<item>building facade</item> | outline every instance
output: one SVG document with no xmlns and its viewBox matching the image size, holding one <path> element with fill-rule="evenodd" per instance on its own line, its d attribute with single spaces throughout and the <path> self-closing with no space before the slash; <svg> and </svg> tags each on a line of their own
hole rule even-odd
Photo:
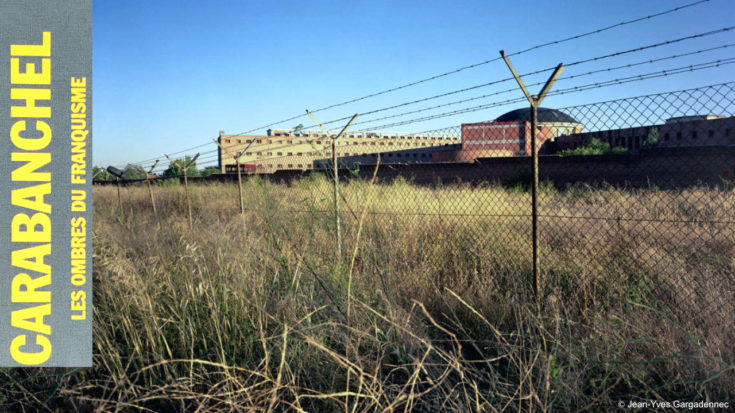
<svg viewBox="0 0 735 413">
<path fill-rule="evenodd" d="M 454 162 L 473 162 L 476 158 L 489 157 L 531 156 L 531 115 L 530 108 L 522 108 L 505 113 L 492 122 L 468 123 L 461 126 L 462 141 L 460 149 L 451 153 L 446 152 L 436 155 L 437 161 Z M 581 132 L 585 126 L 569 116 L 557 110 L 546 108 L 539 108 L 537 115 L 537 140 L 542 144 L 548 141 L 553 141 L 558 137 Z"/>
<path fill-rule="evenodd" d="M 252 142 L 247 152 L 240 160 L 243 168 L 249 173 L 273 173 L 279 170 L 307 170 L 317 168 L 331 162 L 331 152 L 332 138 L 338 133 L 332 130 L 325 133 L 311 131 L 269 130 L 267 135 L 230 135 L 220 132 L 219 144 L 226 149 L 218 148 L 218 159 L 221 173 L 235 173 L 237 167 L 233 156 L 243 150 Z M 433 152 L 450 149 L 454 150 L 461 140 L 458 133 L 449 133 L 443 134 L 433 133 L 419 134 L 413 133 L 356 131 L 347 133 L 338 140 L 336 148 L 340 162 L 347 164 L 358 162 L 369 164 L 374 163 L 380 153 L 382 162 L 394 163 L 415 162 L 433 162 Z"/>
<path fill-rule="evenodd" d="M 578 133 L 562 136 L 556 139 L 556 151 L 571 150 L 589 143 L 594 138 L 606 142 L 612 147 L 622 147 L 634 153 L 644 147 L 646 140 L 650 137 L 658 142 L 654 146 L 663 147 L 721 146 L 735 145 L 735 117 L 727 117 L 716 115 L 693 115 L 687 116 L 668 118 L 664 124 Z"/>
</svg>

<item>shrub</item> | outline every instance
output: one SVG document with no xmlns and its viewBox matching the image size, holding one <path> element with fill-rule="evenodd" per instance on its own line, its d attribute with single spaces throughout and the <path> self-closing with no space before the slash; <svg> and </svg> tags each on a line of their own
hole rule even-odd
<svg viewBox="0 0 735 413">
<path fill-rule="evenodd" d="M 617 147 L 611 148 L 609 143 L 603 141 L 597 138 L 592 138 L 588 143 L 574 149 L 569 149 L 560 151 L 559 154 L 563 156 L 576 155 L 593 155 L 616 154 L 623 154 L 628 153 L 628 149 L 621 147 Z"/>
</svg>

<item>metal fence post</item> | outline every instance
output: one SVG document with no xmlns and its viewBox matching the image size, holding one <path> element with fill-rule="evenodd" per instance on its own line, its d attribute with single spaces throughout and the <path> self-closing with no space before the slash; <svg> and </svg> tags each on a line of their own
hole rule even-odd
<svg viewBox="0 0 735 413">
<path fill-rule="evenodd" d="M 531 95 L 526 88 L 510 61 L 507 55 L 501 49 L 500 54 L 526 97 L 530 104 L 531 116 L 531 143 L 532 169 L 532 253 L 533 264 L 534 294 L 538 306 L 542 299 L 542 281 L 539 274 L 538 237 L 538 161 L 537 138 L 537 122 L 538 108 L 563 69 L 563 63 L 558 65 L 538 95 Z"/>
<path fill-rule="evenodd" d="M 341 229 L 339 213 L 339 206 L 338 199 L 339 195 L 338 174 L 338 169 L 336 147 L 337 141 L 347 130 L 357 118 L 359 114 L 355 114 L 337 135 L 332 140 L 332 159 L 334 179 L 333 199 L 335 215 L 336 237 L 337 246 L 336 251 L 338 266 L 341 266 L 342 262 L 342 257 L 341 248 L 342 244 L 341 237 Z M 319 126 L 323 133 L 328 135 L 323 127 L 308 109 L 306 111 L 313 121 Z"/>
<path fill-rule="evenodd" d="M 122 205 L 120 189 L 120 178 L 116 176 L 116 181 L 117 193 L 119 208 L 122 213 Z"/>
<path fill-rule="evenodd" d="M 236 165 L 237 169 L 238 183 L 238 189 L 240 212 L 241 216 L 244 216 L 244 204 L 242 188 L 241 170 L 240 166 L 241 164 L 240 160 L 254 143 L 256 142 L 257 138 L 254 138 L 242 151 L 233 155 Z M 228 151 L 221 143 L 214 139 L 214 143 L 224 152 Z"/>
<path fill-rule="evenodd" d="M 119 208 L 121 212 L 122 214 L 123 212 L 122 207 L 122 203 L 120 191 L 120 179 L 123 175 L 124 171 L 114 167 L 115 166 L 108 166 L 107 171 L 109 173 L 116 177 L 116 181 L 117 191 Z"/>
<path fill-rule="evenodd" d="M 237 175 L 238 181 L 238 194 L 239 198 L 240 214 L 244 216 L 244 203 L 242 189 L 242 185 L 241 170 L 240 166 L 241 164 L 239 158 L 236 158 Z"/>
<path fill-rule="evenodd" d="M 144 170 L 136 166 L 135 168 L 146 176 L 146 180 L 153 210 L 154 214 L 158 220 L 157 210 L 153 194 L 150 181 L 152 172 L 157 165 L 159 161 L 157 159 L 152 167 L 147 171 Z"/>
<path fill-rule="evenodd" d="M 183 171 L 184 177 L 185 191 L 187 204 L 190 229 L 194 228 L 193 227 L 193 219 L 192 215 L 190 198 L 188 188 L 188 183 L 187 172 L 189 168 L 193 165 L 196 160 L 200 155 L 198 152 L 191 161 L 183 167 L 173 160 L 167 155 L 165 155 L 168 160 Z"/>
</svg>

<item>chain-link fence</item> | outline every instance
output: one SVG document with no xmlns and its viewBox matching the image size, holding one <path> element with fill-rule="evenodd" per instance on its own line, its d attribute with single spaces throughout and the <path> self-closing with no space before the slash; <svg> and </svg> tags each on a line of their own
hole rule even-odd
<svg viewBox="0 0 735 413">
<path fill-rule="evenodd" d="M 193 187 L 191 207 L 179 187 L 155 188 L 149 198 L 162 191 L 157 221 L 176 225 L 177 216 L 193 215 L 190 226 L 203 235 L 212 227 L 218 231 L 215 244 L 247 263 L 276 262 L 278 269 L 266 289 L 290 291 L 298 297 L 305 321 L 316 308 L 332 308 L 331 322 L 355 327 L 347 341 L 365 344 L 361 331 L 372 328 L 376 335 L 368 340 L 382 350 L 388 342 L 383 333 L 401 326 L 458 357 L 445 368 L 463 370 L 456 382 L 472 381 L 476 398 L 489 405 L 552 406 L 563 409 L 606 409 L 614 402 L 652 397 L 696 401 L 731 397 L 735 359 L 731 344 L 735 338 L 735 173 L 735 82 L 697 88 L 555 109 L 540 107 L 537 112 L 538 186 L 536 201 L 537 248 L 534 252 L 531 110 L 523 104 L 491 121 L 466 123 L 452 128 L 419 133 L 370 130 L 319 131 L 271 130 L 267 136 L 220 135 L 220 166 L 223 173 L 207 179 L 236 181 L 238 167 L 243 176 L 237 193 L 232 186 Z M 144 216 L 147 203 L 145 188 L 123 190 L 122 200 L 108 190 L 107 205 Z M 394 372 L 407 366 L 394 360 L 385 365 L 386 383 L 392 383 Z M 440 393 L 426 396 L 438 404 L 456 392 L 450 384 Z M 523 394 L 524 385 L 541 393 L 539 401 Z M 353 360 L 357 364 L 370 358 L 357 351 Z M 410 351 L 410 339 L 397 352 Z M 379 320 L 393 320 L 379 328 Z M 313 285 L 302 278 L 313 276 Z"/>
<path fill-rule="evenodd" d="M 544 296 L 559 288 L 572 289 L 602 280 L 623 280 L 641 291 L 670 299 L 668 308 L 682 316 L 703 313 L 732 314 L 733 293 L 734 211 L 732 183 L 735 178 L 735 84 L 727 83 L 698 88 L 556 109 L 538 109 L 539 193 L 538 203 L 540 276 L 545 285 Z M 337 131 L 270 130 L 269 136 L 220 136 L 224 148 L 255 143 L 250 150 L 251 158 L 242 161 L 249 172 L 261 173 L 276 180 L 297 180 L 310 170 L 324 170 L 329 181 L 334 179 L 331 144 L 335 143 L 339 179 L 370 178 L 380 157 L 376 181 L 393 184 L 379 185 L 372 196 L 352 182 L 336 190 L 340 201 L 334 204 L 335 188 L 327 184 L 300 201 L 324 214 L 345 203 L 341 215 L 346 232 L 363 209 L 377 227 L 391 225 L 395 231 L 419 232 L 438 223 L 482 248 L 495 250 L 498 255 L 492 261 L 499 267 L 526 268 L 532 254 L 531 231 L 531 109 L 521 108 L 504 114 L 493 121 L 462 124 L 458 127 L 422 133 L 348 130 L 337 138 Z M 235 165 L 224 152 L 221 156 L 223 172 L 234 172 Z"/>
<path fill-rule="evenodd" d="M 732 193 L 735 169 L 735 82 L 697 88 L 555 109 L 539 108 L 537 123 L 539 192 L 537 209 L 540 300 L 581 291 L 590 296 L 584 305 L 601 305 L 599 290 L 604 289 L 609 298 L 649 295 L 680 321 L 713 328 L 734 311 L 735 200 Z M 439 236 L 449 237 L 441 247 L 464 262 L 457 271 L 466 271 L 468 262 L 479 263 L 472 271 L 526 275 L 533 264 L 531 109 L 522 106 L 490 121 L 419 133 L 370 130 L 270 130 L 267 136 L 220 135 L 220 170 L 225 174 L 257 174 L 275 181 L 301 181 L 308 174 L 313 185 L 291 190 L 283 207 L 295 213 L 318 215 L 321 219 L 330 214 L 338 258 L 344 258 L 343 245 L 366 219 L 377 232 L 374 240 L 410 233 L 410 243 Z M 467 274 L 442 274 L 449 287 Z M 377 185 L 366 185 L 375 172 Z M 333 156 L 338 160 L 339 170 L 333 170 Z M 341 184 L 334 186 L 335 172 Z"/>
<path fill-rule="evenodd" d="M 646 261 L 652 271 L 659 274 L 685 272 L 701 283 L 706 271 L 713 271 L 724 276 L 732 273 L 732 263 L 725 257 L 732 252 L 734 212 L 731 196 L 734 162 L 735 120 L 732 116 L 735 105 L 734 84 L 730 83 L 693 89 L 556 109 L 539 108 L 538 122 L 540 194 L 539 213 L 542 241 L 540 245 L 545 261 L 556 261 L 554 251 L 567 245 L 579 250 L 567 257 L 570 264 L 586 256 L 601 259 L 599 247 L 610 246 L 616 236 L 638 246 L 630 251 L 630 259 Z M 368 213 L 377 216 L 420 217 L 430 215 L 452 220 L 482 217 L 490 221 L 467 229 L 478 242 L 490 237 L 527 239 L 525 224 L 530 214 L 528 191 L 531 177 L 530 109 L 524 108 L 503 114 L 494 121 L 474 123 L 423 134 L 364 132 L 347 133 L 336 142 L 341 179 L 357 176 L 369 177 L 379 156 L 378 181 L 405 180 L 415 193 L 401 193 L 400 189 L 380 188 L 384 193 L 367 207 Z M 324 169 L 331 180 L 331 138 L 324 133 L 293 137 L 280 130 L 277 136 L 263 138 L 265 145 L 282 145 L 284 149 L 255 147 L 256 169 L 274 168 L 274 179 L 294 180 L 304 174 L 295 170 Z M 347 205 L 364 205 L 363 194 L 350 191 L 349 183 L 341 195 Z M 692 257 L 706 257 L 713 261 L 706 263 Z M 312 150 L 291 147 L 310 144 Z M 667 233 L 680 241 L 664 240 Z M 519 257 L 529 248 L 517 248 Z"/>
<path fill-rule="evenodd" d="M 625 308 L 644 304 L 656 316 L 641 324 L 653 327 L 661 316 L 688 333 L 710 343 L 712 351 L 718 352 L 735 337 L 731 320 L 735 310 L 735 180 L 735 82 L 698 88 L 555 109 L 538 109 L 539 186 L 538 211 L 539 300 L 545 305 L 556 303 L 584 313 L 599 308 Z M 472 123 L 427 133 L 348 132 L 335 141 L 341 182 L 338 192 L 341 222 L 331 224 L 341 231 L 339 244 L 354 238 L 362 221 L 370 223 L 372 234 L 365 242 L 418 251 L 411 265 L 425 265 L 418 256 L 435 254 L 432 249 L 443 249 L 444 259 L 457 264 L 435 270 L 434 287 L 469 293 L 485 277 L 484 289 L 509 289 L 496 283 L 499 273 L 523 281 L 522 294 L 533 294 L 531 119 L 531 109 L 522 108 L 508 112 L 493 121 Z M 333 213 L 333 175 L 329 132 L 292 137 L 289 131 L 277 131 L 278 135 L 262 139 L 281 145 L 309 144 L 313 149 L 303 156 L 297 149 L 255 150 L 287 157 L 273 164 L 275 171 L 272 180 L 301 181 L 307 169 L 323 169 L 326 178 L 321 185 L 310 186 L 292 206 L 294 211 L 321 217 Z M 408 259 L 405 253 L 393 252 L 392 260 Z M 365 185 L 375 171 L 378 185 Z M 271 161 L 255 160 L 256 170 Z"/>
</svg>

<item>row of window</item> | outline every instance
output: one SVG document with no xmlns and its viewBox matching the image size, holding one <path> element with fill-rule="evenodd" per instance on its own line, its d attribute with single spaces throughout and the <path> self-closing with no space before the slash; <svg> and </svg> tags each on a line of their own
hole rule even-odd
<svg viewBox="0 0 735 413">
<path fill-rule="evenodd" d="M 611 136 L 607 133 L 603 133 L 603 140 L 605 140 L 613 147 L 624 147 L 632 149 L 639 149 L 650 134 L 648 131 L 649 135 L 625 136 Z M 682 140 L 686 134 L 681 131 L 677 131 L 673 136 L 668 132 L 664 133 L 660 138 L 663 142 L 667 142 L 673 139 L 678 140 Z M 697 130 L 693 130 L 688 133 L 690 139 L 694 140 L 698 139 L 699 134 Z M 715 134 L 715 130 L 709 129 L 707 132 L 707 138 L 713 138 Z M 725 130 L 725 136 L 729 138 L 730 132 L 729 128 Z M 581 144 L 582 143 L 576 143 L 575 147 Z"/>
<path fill-rule="evenodd" d="M 405 154 L 397 153 L 384 153 L 383 156 L 396 157 L 416 158 L 420 157 L 425 158 L 430 156 L 430 153 L 426 152 L 421 153 L 409 153 Z M 305 156 L 314 156 L 318 154 L 315 152 L 308 152 L 304 153 L 300 152 L 295 153 L 289 152 L 285 153 L 281 152 L 276 152 L 274 156 Z M 368 154 L 364 153 L 353 153 L 346 152 L 337 154 L 341 157 L 354 156 L 368 156 L 377 157 L 377 153 Z M 273 156 L 273 152 L 257 152 L 254 154 L 258 155 Z"/>
<path fill-rule="evenodd" d="M 342 137 L 345 138 L 369 138 L 392 139 L 458 139 L 458 136 L 451 136 L 453 135 L 445 136 L 444 135 L 438 136 L 424 136 L 418 135 L 419 136 L 406 135 L 387 135 L 371 133 L 365 134 L 348 134 Z M 285 137 L 292 136 L 298 136 L 319 137 L 326 138 L 327 135 L 323 133 L 316 133 L 304 132 L 296 135 L 292 135 L 288 132 L 284 131 L 285 132 L 277 132 L 272 135 L 275 136 L 281 136 Z M 335 133 L 328 136 L 331 138 L 336 137 Z"/>
<path fill-rule="evenodd" d="M 624 146 L 628 148 L 636 149 L 640 148 L 642 144 L 648 136 L 642 136 L 637 136 L 619 137 L 615 138 L 609 137 L 607 142 L 612 146 Z M 694 130 L 690 132 L 690 138 L 694 140 L 698 138 L 698 131 Z M 680 140 L 683 139 L 683 134 L 681 131 L 677 131 L 675 135 L 676 140 Z M 663 134 L 663 141 L 670 141 L 671 137 L 668 132 Z M 714 131 L 711 129 L 707 131 L 707 136 L 710 138 L 714 137 Z"/>
<path fill-rule="evenodd" d="M 315 141 L 301 140 L 279 140 L 271 139 L 265 140 L 261 139 L 257 139 L 255 144 L 287 144 L 291 145 L 300 144 L 314 144 L 321 145 L 323 141 L 319 140 Z M 227 144 L 233 143 L 242 144 L 250 143 L 250 141 L 246 139 L 223 139 L 224 143 Z M 395 142 L 371 141 L 369 145 L 375 146 L 376 144 L 380 146 L 393 146 Z M 351 142 L 340 141 L 340 146 L 354 145 L 367 144 L 368 142 L 355 141 Z M 434 142 L 422 142 L 411 145 L 405 143 L 406 146 L 424 146 L 433 145 Z M 405 144 L 400 142 L 396 142 L 397 147 Z M 323 144 L 331 144 L 331 141 L 327 140 Z"/>
</svg>

